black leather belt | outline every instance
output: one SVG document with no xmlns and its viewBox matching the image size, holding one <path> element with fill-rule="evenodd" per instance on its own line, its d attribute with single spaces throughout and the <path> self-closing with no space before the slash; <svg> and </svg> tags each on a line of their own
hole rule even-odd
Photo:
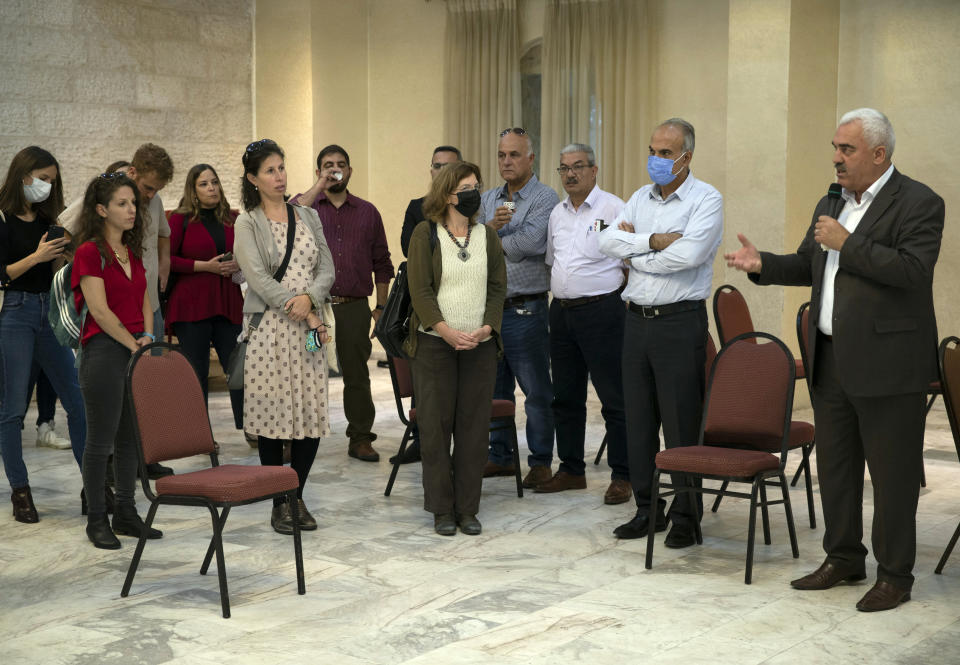
<svg viewBox="0 0 960 665">
<path fill-rule="evenodd" d="M 554 301 L 559 303 L 560 306 L 566 308 L 575 307 L 590 303 L 599 301 L 610 296 L 619 295 L 619 289 L 605 294 L 568 299 L 554 298 Z"/>
<path fill-rule="evenodd" d="M 366 300 L 366 297 L 337 296 L 331 296 L 331 304 L 335 305 L 344 304 L 356 301 L 362 300 Z"/>
<path fill-rule="evenodd" d="M 683 301 L 661 305 L 638 305 L 634 303 L 629 303 L 629 310 L 640 315 L 644 318 L 655 318 L 698 309 L 704 306 L 704 300 L 694 300 L 692 301 Z"/>
<path fill-rule="evenodd" d="M 528 294 L 523 294 L 511 297 L 505 299 L 504 304 L 504 309 L 518 307 L 529 301 L 538 300 L 545 300 L 547 297 L 547 292 L 540 292 L 542 293 Z"/>
</svg>

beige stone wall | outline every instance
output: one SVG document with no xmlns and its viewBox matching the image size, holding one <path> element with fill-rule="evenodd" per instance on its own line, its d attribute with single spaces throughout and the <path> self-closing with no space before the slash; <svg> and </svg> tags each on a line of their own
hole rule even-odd
<svg viewBox="0 0 960 665">
<path fill-rule="evenodd" d="M 251 93 L 253 0 L 213 0 L 201 3 L 190 0 L 44 0 L 3 0 L 0 4 L 0 163 L 5 174 L 11 156 L 27 145 L 37 144 L 51 151 L 61 163 L 67 201 L 81 195 L 86 183 L 112 161 L 130 158 L 138 145 L 149 140 L 168 150 L 177 168 L 174 179 L 162 194 L 166 208 L 174 207 L 180 198 L 187 169 L 200 161 L 212 163 L 218 170 L 232 205 L 239 205 L 240 157 L 253 129 Z"/>
</svg>

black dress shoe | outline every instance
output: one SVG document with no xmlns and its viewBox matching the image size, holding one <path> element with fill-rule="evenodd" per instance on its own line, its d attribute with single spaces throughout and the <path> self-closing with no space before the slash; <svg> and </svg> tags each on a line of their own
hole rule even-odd
<svg viewBox="0 0 960 665">
<path fill-rule="evenodd" d="M 909 601 L 911 597 L 911 593 L 909 589 L 902 589 L 884 581 L 877 581 L 873 587 L 869 590 L 857 604 L 856 607 L 859 611 L 870 612 L 883 611 L 896 608 L 900 603 Z"/>
<path fill-rule="evenodd" d="M 102 549 L 109 549 L 113 550 L 121 548 L 121 543 L 116 537 L 110 526 L 105 513 L 89 515 L 86 530 L 87 537 L 95 547 Z"/>
<path fill-rule="evenodd" d="M 138 514 L 135 506 L 127 504 L 117 504 L 115 507 L 115 512 L 112 523 L 113 533 L 120 535 L 124 535 L 139 538 L 144 530 L 146 530 L 146 526 Z M 150 527 L 147 531 L 147 539 L 158 539 L 162 537 L 162 531 Z"/>
<path fill-rule="evenodd" d="M 790 582 L 792 587 L 799 590 L 823 590 L 828 589 L 842 582 L 856 582 L 866 578 L 865 573 L 851 568 L 840 567 L 830 561 L 825 561 L 816 571 Z"/>
<path fill-rule="evenodd" d="M 115 507 L 115 496 L 110 486 L 104 486 L 104 496 L 105 512 L 108 514 L 113 514 Z M 88 505 L 84 490 L 82 488 L 81 493 L 81 514 L 84 516 L 88 515 Z"/>
<path fill-rule="evenodd" d="M 696 542 L 695 532 L 693 527 L 683 526 L 679 526 L 675 524 L 670 530 L 667 535 L 664 543 L 666 547 L 677 549 L 693 546 Z"/>
<path fill-rule="evenodd" d="M 158 463 L 146 464 L 148 477 L 151 480 L 155 480 L 162 477 L 174 475 L 174 471 L 172 468 L 164 466 Z"/>
<path fill-rule="evenodd" d="M 318 528 L 317 522 L 307 509 L 302 499 L 298 499 L 298 519 L 301 530 L 312 531 Z M 291 529 L 292 527 L 292 513 L 291 515 Z"/>
<path fill-rule="evenodd" d="M 274 505 L 271 516 L 271 526 L 276 532 L 285 535 L 293 535 L 292 513 L 288 502 L 284 502 L 279 504 Z"/>
<path fill-rule="evenodd" d="M 402 456 L 398 455 L 393 456 L 388 460 L 392 464 L 408 464 L 422 461 L 419 440 L 414 439 L 405 449 Z"/>
<path fill-rule="evenodd" d="M 476 516 L 471 514 L 457 514 L 457 523 L 459 524 L 461 532 L 467 535 L 479 535 L 482 531 L 482 526 Z"/>
<path fill-rule="evenodd" d="M 457 524 L 455 517 L 452 513 L 438 513 L 434 515 L 434 526 L 437 534 L 447 536 L 452 536 L 456 534 Z"/>
<path fill-rule="evenodd" d="M 639 512 L 633 519 L 628 522 L 617 527 L 614 531 L 614 535 L 620 539 L 634 539 L 647 536 L 648 532 L 648 528 L 649 516 L 647 511 Z M 666 517 L 662 511 L 658 511 L 655 526 L 655 532 L 663 532 L 666 528 Z"/>
</svg>

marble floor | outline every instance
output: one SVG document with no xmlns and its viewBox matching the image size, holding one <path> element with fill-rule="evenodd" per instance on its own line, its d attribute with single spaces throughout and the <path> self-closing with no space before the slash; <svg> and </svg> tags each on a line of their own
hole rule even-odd
<svg viewBox="0 0 960 665">
<path fill-rule="evenodd" d="M 664 549 L 660 533 L 652 571 L 643 570 L 644 541 L 616 541 L 611 530 L 631 516 L 630 506 L 603 506 L 606 470 L 589 465 L 587 490 L 517 498 L 511 478 L 492 478 L 484 484 L 481 537 L 434 535 L 431 517 L 421 509 L 420 465 L 403 467 L 391 498 L 382 495 L 400 433 L 387 372 L 370 363 L 378 416 L 380 464 L 363 463 L 347 457 L 342 409 L 331 412 L 335 434 L 323 441 L 305 497 L 321 528 L 304 536 L 307 595 L 296 595 L 291 540 L 270 530 L 266 505 L 234 509 L 224 534 L 233 618 L 221 618 L 216 576 L 197 573 L 210 534 L 209 515 L 197 509 L 164 507 L 155 522 L 165 537 L 149 544 L 129 598 L 118 595 L 136 541 L 124 537 L 122 551 L 97 551 L 86 541 L 79 509 L 80 478 L 69 452 L 33 447 L 33 427 L 25 430 L 25 452 L 41 523 L 27 526 L 12 521 L 8 507 L 0 509 L 0 663 L 211 665 L 217 663 L 449 664 L 662 663 L 956 663 L 960 649 L 960 551 L 940 576 L 932 571 L 960 516 L 960 469 L 942 404 L 938 401 L 928 421 L 925 458 L 928 487 L 922 491 L 918 520 L 918 556 L 913 600 L 890 613 L 862 614 L 853 607 L 868 585 L 843 586 L 824 592 L 795 592 L 787 582 L 820 564 L 822 529 L 811 530 L 806 520 L 802 485 L 793 490 L 801 558 L 792 560 L 782 511 L 771 510 L 773 545 L 757 544 L 753 585 L 742 584 L 747 513 L 744 501 L 726 499 L 719 512 L 703 518 L 704 545 L 680 550 Z M 211 395 L 212 421 L 226 461 L 254 465 L 258 458 L 232 427 L 226 393 Z M 594 454 L 602 436 L 598 404 L 591 392 L 588 452 Z M 173 463 L 178 472 L 202 467 L 202 459 Z"/>
</svg>

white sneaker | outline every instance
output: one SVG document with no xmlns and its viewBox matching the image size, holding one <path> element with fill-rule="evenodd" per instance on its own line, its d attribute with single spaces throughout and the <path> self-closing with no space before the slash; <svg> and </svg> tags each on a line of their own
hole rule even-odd
<svg viewBox="0 0 960 665">
<path fill-rule="evenodd" d="M 57 449 L 68 449 L 72 447 L 70 441 L 61 438 L 56 435 L 53 421 L 41 423 L 38 427 L 37 432 L 36 445 L 46 447 Z"/>
</svg>

